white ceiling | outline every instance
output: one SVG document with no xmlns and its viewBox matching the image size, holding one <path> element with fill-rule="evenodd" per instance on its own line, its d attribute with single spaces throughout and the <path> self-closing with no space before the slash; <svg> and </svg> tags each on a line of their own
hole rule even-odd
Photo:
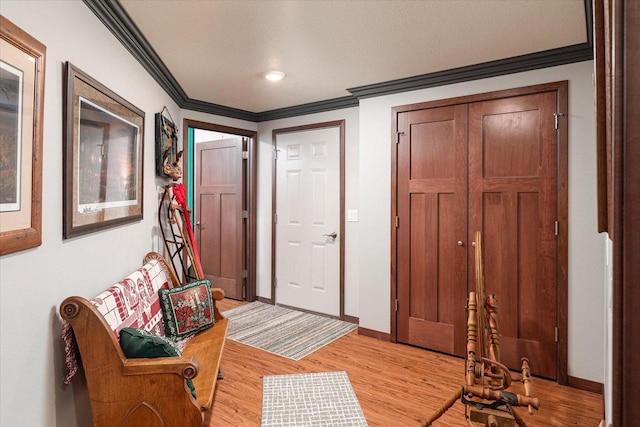
<svg viewBox="0 0 640 427">
<path fill-rule="evenodd" d="M 254 1 L 248 0 L 119 0 L 122 5 L 189 98 L 256 113 L 348 96 L 347 89 L 543 51 L 587 42 L 585 0 L 335 0 L 295 1 L 273 0 Z M 265 80 L 262 75 L 269 69 L 278 69 L 287 74 L 284 80 L 276 83 Z"/>
</svg>

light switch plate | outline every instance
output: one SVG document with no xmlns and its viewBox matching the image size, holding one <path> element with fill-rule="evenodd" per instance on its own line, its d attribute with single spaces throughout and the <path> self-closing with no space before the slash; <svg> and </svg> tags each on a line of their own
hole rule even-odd
<svg viewBox="0 0 640 427">
<path fill-rule="evenodd" d="M 347 210 L 347 221 L 350 222 L 358 222 L 358 210 Z"/>
</svg>

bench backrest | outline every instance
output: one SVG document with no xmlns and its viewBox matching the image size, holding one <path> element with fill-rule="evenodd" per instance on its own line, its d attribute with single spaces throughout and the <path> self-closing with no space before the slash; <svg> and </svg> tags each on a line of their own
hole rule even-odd
<svg viewBox="0 0 640 427">
<path fill-rule="evenodd" d="M 119 340 L 119 332 L 122 328 L 131 327 L 144 329 L 156 335 L 165 336 L 158 291 L 159 289 L 172 287 L 172 282 L 170 274 L 165 265 L 157 259 L 151 259 L 144 266 L 132 273 L 97 296 L 89 300 L 104 317 L 114 333 L 116 340 Z"/>
</svg>

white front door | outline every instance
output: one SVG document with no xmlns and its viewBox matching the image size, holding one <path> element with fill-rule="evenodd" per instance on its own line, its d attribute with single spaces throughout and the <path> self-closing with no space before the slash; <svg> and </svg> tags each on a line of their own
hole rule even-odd
<svg viewBox="0 0 640 427">
<path fill-rule="evenodd" d="M 277 165 L 276 188 L 276 282 L 275 303 L 335 316 L 340 315 L 340 168 L 340 127 L 331 127 L 276 134 Z"/>
</svg>

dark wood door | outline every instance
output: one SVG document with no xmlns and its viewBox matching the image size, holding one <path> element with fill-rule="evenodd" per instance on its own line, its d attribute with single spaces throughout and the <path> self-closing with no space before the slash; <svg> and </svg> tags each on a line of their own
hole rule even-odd
<svg viewBox="0 0 640 427">
<path fill-rule="evenodd" d="M 492 96 L 490 100 L 479 102 L 477 97 L 464 103 L 420 109 L 399 112 L 396 117 L 398 134 L 396 191 L 398 220 L 396 234 L 397 341 L 462 356 L 466 353 L 466 301 L 469 289 L 475 289 L 474 262 L 472 243 L 475 231 L 482 231 L 486 294 L 497 294 L 501 352 L 501 361 L 511 368 L 520 369 L 520 357 L 529 356 L 533 373 L 555 379 L 557 370 L 556 324 L 557 320 L 557 164 L 556 131 L 554 123 L 557 91 L 518 96 L 502 97 Z"/>
<path fill-rule="evenodd" d="M 465 307 L 467 295 L 467 218 L 467 105 L 457 105 L 402 113 L 398 117 L 398 178 L 397 281 L 398 285 L 397 334 L 398 341 L 449 353 L 462 355 L 465 351 L 466 340 Z"/>
<path fill-rule="evenodd" d="M 557 218 L 557 172 L 556 135 L 553 116 L 556 111 L 556 92 L 536 94 L 469 104 L 469 240 L 477 230 L 482 232 L 484 253 L 484 273 L 486 294 L 495 294 L 498 299 L 498 318 L 500 335 L 501 361 L 512 369 L 521 366 L 520 357 L 528 356 L 534 373 L 550 378 L 556 378 L 557 347 L 555 339 L 556 317 L 556 288 L 557 239 L 555 222 Z M 475 288 L 474 270 L 470 267 L 469 282 Z"/>
<path fill-rule="evenodd" d="M 211 280 L 212 284 L 223 289 L 226 297 L 243 300 L 243 169 L 242 158 L 243 142 L 241 137 L 200 143 L 196 144 L 196 168 L 195 172 L 196 208 L 196 237 L 204 276 Z"/>
</svg>

